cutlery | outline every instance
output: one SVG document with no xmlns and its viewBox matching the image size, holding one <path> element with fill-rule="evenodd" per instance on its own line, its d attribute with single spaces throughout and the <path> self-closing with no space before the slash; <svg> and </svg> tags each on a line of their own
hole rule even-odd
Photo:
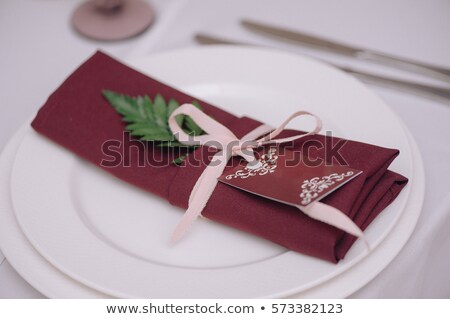
<svg viewBox="0 0 450 319">
<path fill-rule="evenodd" d="M 328 62 L 322 61 L 323 62 L 355 76 L 361 80 L 368 83 L 380 85 L 391 88 L 398 89 L 404 89 L 410 92 L 422 95 L 424 94 L 430 97 L 437 97 L 450 104 L 450 88 L 427 85 L 409 81 L 392 78 L 373 74 L 353 69 L 348 67 L 344 67 L 332 64 Z M 195 34 L 195 39 L 198 43 L 207 45 L 212 44 L 238 45 L 257 46 L 256 44 L 247 43 L 230 40 L 203 34 Z"/>
<path fill-rule="evenodd" d="M 318 37 L 292 30 L 243 19 L 241 23 L 244 27 L 254 32 L 280 40 L 280 39 L 303 45 L 308 45 L 322 50 L 356 58 L 360 60 L 380 63 L 404 70 L 450 82 L 450 69 L 399 57 L 363 48 L 356 47 L 331 40 Z"/>
</svg>

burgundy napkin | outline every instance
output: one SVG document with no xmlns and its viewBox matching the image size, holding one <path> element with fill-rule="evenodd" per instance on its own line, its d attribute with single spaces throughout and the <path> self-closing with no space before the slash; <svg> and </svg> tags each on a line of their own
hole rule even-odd
<svg viewBox="0 0 450 319">
<path fill-rule="evenodd" d="M 166 199 L 172 204 L 185 209 L 193 186 L 209 161 L 203 148 L 198 148 L 183 166 L 170 165 L 171 160 L 178 155 L 166 149 L 154 148 L 150 141 L 144 146 L 125 133 L 122 119 L 103 97 L 101 91 L 106 89 L 134 96 L 147 94 L 152 97 L 159 93 L 167 98 L 173 98 L 182 103 L 189 103 L 195 100 L 199 101 L 205 112 L 229 128 L 239 137 L 262 124 L 245 116 L 241 118 L 187 95 L 156 80 L 148 77 L 126 66 L 102 53 L 98 52 L 77 69 L 50 97 L 38 113 L 31 125 L 35 130 L 83 158 L 104 169 L 119 178 Z M 344 257 L 356 238 L 333 227 L 307 217 L 296 208 L 263 198 L 219 183 L 203 212 L 205 217 L 259 236 L 298 252 L 336 262 Z M 316 135 L 296 142 L 292 150 L 304 150 L 303 144 L 316 140 L 322 143 L 343 143 L 340 153 L 351 167 L 363 171 L 363 173 L 321 201 L 339 209 L 349 215 L 363 230 L 387 206 L 392 202 L 407 183 L 407 178 L 388 170 L 388 166 L 398 154 L 398 150 L 390 149 L 358 142 Z M 124 141 L 123 147 L 119 149 L 126 164 L 106 167 L 99 164 L 108 157 L 102 150 L 102 144 L 110 140 Z M 324 149 L 312 149 L 312 158 L 325 158 Z M 284 131 L 283 136 L 292 135 L 296 131 Z M 230 166 L 237 165 L 240 160 L 234 159 Z M 146 152 L 147 163 L 141 156 Z"/>
</svg>

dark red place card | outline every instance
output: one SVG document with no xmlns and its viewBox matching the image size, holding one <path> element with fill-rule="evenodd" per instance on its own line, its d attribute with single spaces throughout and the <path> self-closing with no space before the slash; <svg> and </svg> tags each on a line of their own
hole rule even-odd
<svg viewBox="0 0 450 319">
<path fill-rule="evenodd" d="M 241 164 L 219 177 L 219 181 L 237 188 L 274 200 L 291 205 L 295 205 L 306 206 L 313 202 L 321 199 L 359 175 L 362 171 L 339 165 L 331 165 L 321 162 L 306 162 L 297 158 L 293 152 L 286 150 L 281 150 L 275 147 L 271 147 L 260 151 L 257 155 L 257 162 L 253 163 Z"/>
</svg>

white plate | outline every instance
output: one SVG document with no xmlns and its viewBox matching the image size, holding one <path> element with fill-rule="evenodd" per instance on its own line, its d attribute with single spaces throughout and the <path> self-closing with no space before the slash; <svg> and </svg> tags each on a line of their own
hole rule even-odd
<svg viewBox="0 0 450 319">
<path fill-rule="evenodd" d="M 18 152 L 13 172 L 12 187 L 13 202 L 17 216 L 23 230 L 35 248 L 57 268 L 84 284 L 109 294 L 121 297 L 158 297 L 165 298 L 188 297 L 261 297 L 284 296 L 316 286 L 349 269 L 367 255 L 361 245 L 355 245 L 344 260 L 336 265 L 294 253 L 267 242 L 207 221 L 200 221 L 190 236 L 175 247 L 168 247 L 167 238 L 182 213 L 161 200 L 118 181 L 31 131 L 25 138 Z M 273 125 L 280 123 L 283 118 L 301 106 L 323 117 L 326 129 L 332 129 L 336 135 L 400 149 L 402 155 L 394 162 L 393 169 L 407 176 L 412 176 L 412 159 L 410 145 L 400 122 L 384 103 L 358 82 L 343 73 L 314 61 L 287 54 L 267 50 L 234 48 L 208 48 L 160 54 L 135 63 L 141 69 L 192 94 L 222 106 L 238 114 L 246 113 Z M 399 197 L 365 233 L 374 247 L 383 240 L 401 216 L 411 187 L 409 185 Z M 371 267 L 381 271 L 380 263 L 374 263 Z M 277 103 L 277 113 L 271 114 L 273 104 Z"/>
<path fill-rule="evenodd" d="M 56 298 L 108 298 L 108 296 L 87 287 L 72 279 L 55 268 L 32 247 L 20 229 L 13 212 L 10 195 L 10 175 L 17 149 L 25 133 L 30 130 L 29 123 L 25 123 L 23 127 L 15 134 L 1 154 L 0 166 L 0 247 L 5 251 L 9 262 L 21 276 L 46 296 Z M 348 296 L 377 275 L 382 267 L 390 263 L 406 242 L 413 230 L 418 219 L 424 192 L 424 181 L 422 161 L 415 143 L 409 135 L 413 152 L 412 156 L 414 160 L 414 175 L 411 180 L 411 197 L 405 209 L 410 213 L 402 214 L 400 219 L 394 228 L 383 242 L 366 258 L 347 271 L 317 286 L 290 297 L 301 298 L 342 298 Z M 378 263 L 381 267 L 373 267 L 373 263 Z"/>
</svg>

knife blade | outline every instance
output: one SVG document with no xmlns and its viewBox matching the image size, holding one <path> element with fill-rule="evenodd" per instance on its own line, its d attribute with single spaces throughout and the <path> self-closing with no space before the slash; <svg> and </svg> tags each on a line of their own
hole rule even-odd
<svg viewBox="0 0 450 319">
<path fill-rule="evenodd" d="M 363 61 L 367 61 L 379 63 L 407 71 L 450 82 L 450 69 L 445 67 L 437 66 L 391 55 L 367 49 L 349 45 L 300 32 L 253 21 L 244 18 L 241 22 L 242 26 L 254 32 L 280 40 L 284 40 L 293 43 L 310 46 L 322 50 L 356 58 Z"/>
<path fill-rule="evenodd" d="M 346 67 L 331 64 L 325 61 L 321 61 L 323 62 L 355 76 L 361 80 L 367 83 L 379 85 L 390 88 L 399 89 L 399 88 L 422 96 L 423 95 L 434 98 L 439 98 L 439 100 L 450 104 L 450 89 L 443 87 L 427 85 L 414 82 L 397 79 L 373 74 Z M 259 45 L 226 39 L 200 33 L 195 35 L 195 39 L 198 43 L 208 45 L 234 45 L 255 46 Z"/>
</svg>

